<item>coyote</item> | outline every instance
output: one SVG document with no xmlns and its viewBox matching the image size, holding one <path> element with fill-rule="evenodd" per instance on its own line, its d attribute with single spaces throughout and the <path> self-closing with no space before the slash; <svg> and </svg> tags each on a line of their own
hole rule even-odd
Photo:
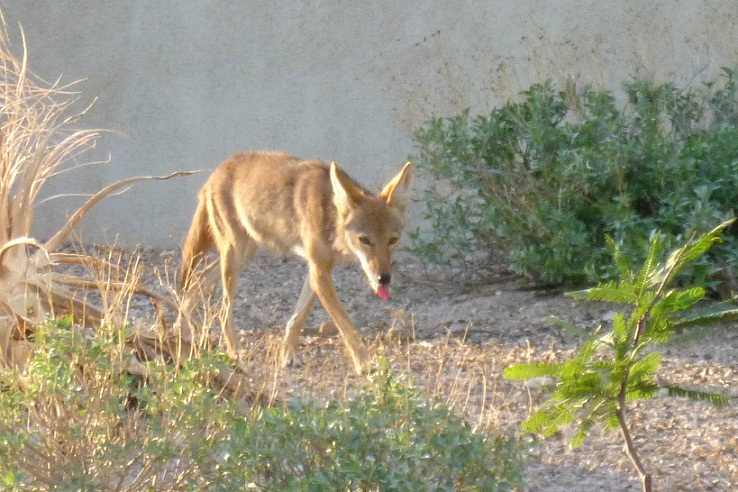
<svg viewBox="0 0 738 492">
<path fill-rule="evenodd" d="M 253 258 L 260 244 L 279 252 L 296 254 L 307 261 L 308 273 L 293 314 L 287 324 L 282 353 L 283 365 L 294 363 L 300 333 L 317 295 L 343 338 L 356 373 L 361 374 L 371 362 L 369 354 L 335 292 L 332 273 L 336 264 L 358 259 L 374 292 L 382 299 L 389 299 L 392 268 L 392 253 L 400 238 L 413 177 L 413 166 L 410 162 L 375 196 L 357 184 L 333 163 L 305 161 L 283 153 L 254 152 L 236 154 L 214 171 L 199 193 L 199 203 L 184 244 L 180 283 L 185 293 L 191 285 L 195 268 L 212 249 L 218 253 L 222 286 L 221 324 L 229 357 L 235 357 L 240 345 L 233 327 L 232 302 L 239 270 Z M 207 290 L 216 282 L 218 273 L 214 262 L 203 269 L 201 286 Z"/>
</svg>

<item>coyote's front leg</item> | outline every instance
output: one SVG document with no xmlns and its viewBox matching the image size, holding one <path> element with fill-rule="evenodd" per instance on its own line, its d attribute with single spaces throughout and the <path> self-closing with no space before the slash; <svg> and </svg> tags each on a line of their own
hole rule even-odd
<svg viewBox="0 0 738 492">
<path fill-rule="evenodd" d="M 327 270 L 311 263 L 309 275 L 310 285 L 340 332 L 350 356 L 356 373 L 360 375 L 368 369 L 371 363 L 371 358 L 359 335 L 357 330 L 341 303 L 336 293 L 332 277 L 332 269 Z"/>
</svg>

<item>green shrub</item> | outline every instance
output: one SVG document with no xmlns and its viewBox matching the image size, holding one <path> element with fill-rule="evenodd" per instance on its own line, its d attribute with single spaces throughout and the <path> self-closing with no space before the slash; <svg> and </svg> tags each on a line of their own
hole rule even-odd
<svg viewBox="0 0 738 492">
<path fill-rule="evenodd" d="M 612 237 L 623 255 L 640 262 L 653 230 L 661 230 L 667 246 L 677 246 L 694 232 L 704 233 L 733 215 L 738 199 L 738 103 L 736 99 L 736 71 L 726 69 L 720 84 L 709 83 L 698 89 L 680 89 L 673 85 L 648 82 L 626 83 L 623 103 L 610 91 L 586 90 L 581 93 L 557 91 L 550 82 L 530 87 L 518 102 L 509 102 L 486 115 L 473 117 L 468 110 L 454 117 L 433 119 L 414 134 L 420 153 L 413 159 L 429 183 L 421 199 L 430 233 L 415 232 L 412 250 L 424 258 L 445 263 L 464 263 L 482 268 L 502 250 L 515 270 L 544 283 L 582 284 L 615 278 L 606 237 Z M 734 266 L 738 257 L 737 238 L 729 235 L 719 249 L 690 267 L 685 276 L 702 285 L 719 269 Z"/>
<path fill-rule="evenodd" d="M 203 484 L 195 456 L 205 447 L 212 451 L 226 428 L 228 405 L 218 400 L 216 391 L 201 383 L 205 377 L 222 367 L 225 358 L 207 353 L 178 370 L 159 362 L 149 363 L 152 374 L 148 381 L 128 374 L 126 368 L 130 355 L 123 342 L 129 337 L 115 329 L 104 327 L 97 331 L 70 328 L 69 320 L 49 321 L 34 337 L 35 353 L 24 371 L 0 369 L 0 456 L 0 481 L 9 490 L 90 490 L 145 490 L 157 482 L 167 490 L 182 489 L 184 484 Z"/>
<path fill-rule="evenodd" d="M 36 337 L 37 352 L 24 372 L 2 369 L 0 380 L 0 488 L 11 490 L 241 490 L 253 488 L 257 490 L 510 490 L 522 483 L 523 448 L 517 438 L 477 434 L 442 404 L 426 399 L 412 384 L 400 382 L 385 366 L 350 401 L 321 404 L 299 399 L 279 408 L 252 407 L 227 399 L 212 381 L 229 363 L 221 353 L 204 353 L 177 369 L 160 361 L 147 363 L 151 374 L 145 379 L 127 374 L 125 368 L 129 355 L 121 341 L 127 338 L 113 328 L 97 331 L 70 330 L 67 321 L 50 322 Z"/>
<path fill-rule="evenodd" d="M 466 424 L 440 403 L 426 401 L 417 389 L 401 383 L 384 369 L 355 398 L 346 403 L 332 402 L 325 406 L 303 401 L 294 402 L 285 410 L 271 409 L 262 411 L 254 422 L 237 422 L 226 445 L 228 456 L 220 467 L 230 480 L 222 482 L 223 490 L 240 489 L 252 481 L 267 490 L 384 490 L 407 491 L 432 490 L 509 490 L 521 484 L 522 474 L 521 446 L 514 438 L 485 436 L 473 433 Z"/>
</svg>

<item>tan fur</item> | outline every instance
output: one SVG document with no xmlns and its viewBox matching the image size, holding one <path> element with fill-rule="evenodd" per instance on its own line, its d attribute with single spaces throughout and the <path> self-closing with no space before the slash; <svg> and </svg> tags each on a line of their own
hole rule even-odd
<svg viewBox="0 0 738 492">
<path fill-rule="evenodd" d="M 287 325 L 283 349 L 283 364 L 293 363 L 300 333 L 316 297 L 321 301 L 343 338 L 356 372 L 360 374 L 370 364 L 370 356 L 336 294 L 331 273 L 337 263 L 359 260 L 374 291 L 389 287 L 392 264 L 392 253 L 402 231 L 412 177 L 412 164 L 408 163 L 376 196 L 359 186 L 334 164 L 312 161 L 304 162 L 292 156 L 279 153 L 238 153 L 215 170 L 199 193 L 199 203 L 183 248 L 181 280 L 185 293 L 192 282 L 196 265 L 204 260 L 210 249 L 218 253 L 223 291 L 222 326 L 228 354 L 234 358 L 240 346 L 233 327 L 231 306 L 239 270 L 251 260 L 260 244 L 280 252 L 297 254 L 307 261 L 309 271 L 293 315 Z M 201 275 L 205 290 L 218 278 L 212 263 Z"/>
</svg>

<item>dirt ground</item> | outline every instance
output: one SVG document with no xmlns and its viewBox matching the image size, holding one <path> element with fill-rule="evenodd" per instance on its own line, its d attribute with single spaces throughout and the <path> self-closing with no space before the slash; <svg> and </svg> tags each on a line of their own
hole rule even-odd
<svg viewBox="0 0 738 492">
<path fill-rule="evenodd" d="M 528 289 L 521 280 L 501 270 L 490 284 L 471 284 L 444 270 L 429 271 L 413 257 L 400 255 L 396 260 L 392 299 L 384 301 L 372 294 L 358 267 L 339 267 L 335 273 L 336 288 L 348 311 L 375 356 L 385 356 L 397 372 L 410 374 L 429 396 L 443 400 L 465 416 L 474 427 L 486 431 L 513 431 L 544 398 L 536 385 L 504 380 L 501 373 L 507 365 L 530 360 L 560 360 L 575 347 L 575 340 L 551 320 L 553 315 L 587 329 L 610 321 L 618 306 L 576 301 L 560 293 Z M 738 328 L 726 325 L 705 330 L 688 340 L 662 347 L 663 365 L 658 375 L 662 381 L 707 389 L 731 396 L 729 408 L 715 408 L 705 403 L 667 397 L 631 404 L 632 432 L 658 491 L 738 491 Z M 281 400 L 309 395 L 314 398 L 340 397 L 350 393 L 363 379 L 354 377 L 338 337 L 303 336 L 301 348 L 304 367 L 281 369 L 277 363 L 281 333 L 296 301 L 307 269 L 300 259 L 261 253 L 241 276 L 235 308 L 235 318 L 245 349 L 241 359 L 257 387 Z M 581 448 L 570 449 L 565 433 L 538 442 L 527 464 L 524 491 L 640 491 L 640 485 L 617 432 L 596 428 Z M 178 266 L 178 251 L 144 251 L 148 272 L 169 262 Z M 306 326 L 316 327 L 329 318 L 317 303 Z M 401 341 L 409 332 L 415 337 L 411 342 Z"/>
</svg>

